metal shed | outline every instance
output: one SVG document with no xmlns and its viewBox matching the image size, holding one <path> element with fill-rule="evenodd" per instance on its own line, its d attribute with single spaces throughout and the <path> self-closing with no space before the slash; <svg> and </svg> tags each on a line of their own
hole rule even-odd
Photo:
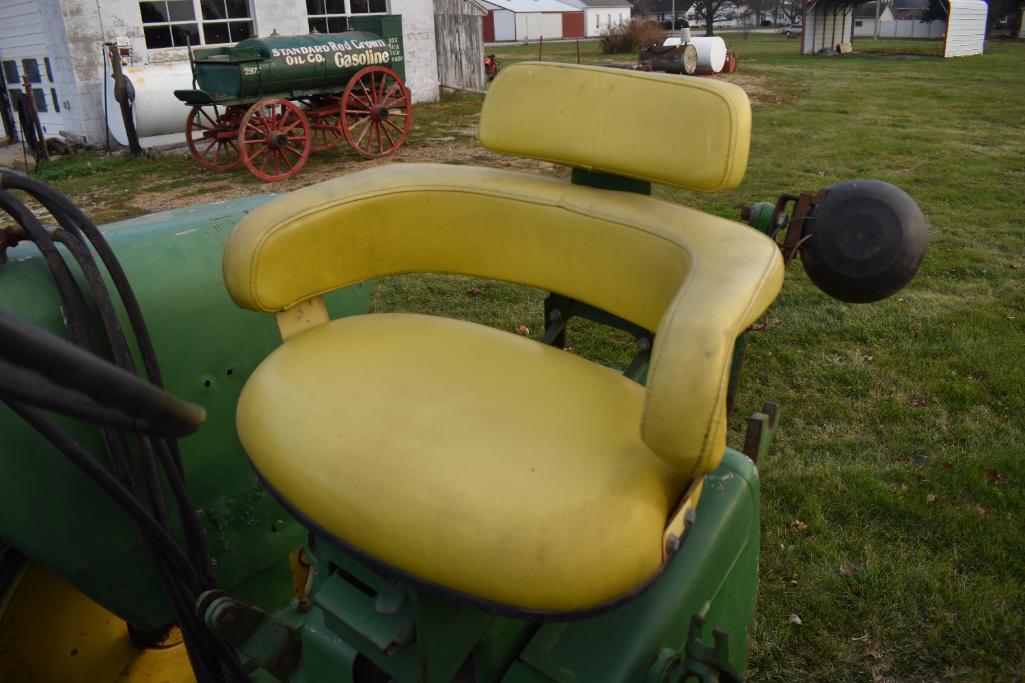
<svg viewBox="0 0 1025 683">
<path fill-rule="evenodd" d="M 834 50 L 843 44 L 852 44 L 855 22 L 854 15 L 856 7 L 864 0 L 812 0 L 805 4 L 802 22 L 801 48 L 802 54 L 814 54 L 824 50 Z"/>
<path fill-rule="evenodd" d="M 489 10 L 483 21 L 483 33 L 485 42 L 536 40 L 540 38 L 551 39 L 585 37 L 584 10 L 557 0 L 486 0 L 482 4 Z"/>
<path fill-rule="evenodd" d="M 988 4 L 982 0 L 950 0 L 950 6 L 944 50 L 944 57 L 965 56 L 983 53 L 984 47 L 988 9 Z"/>
<path fill-rule="evenodd" d="M 439 82 L 441 87 L 474 90 L 483 90 L 486 84 L 483 66 L 483 48 L 482 19 L 488 11 L 478 0 L 434 0 L 435 28 Z"/>
</svg>

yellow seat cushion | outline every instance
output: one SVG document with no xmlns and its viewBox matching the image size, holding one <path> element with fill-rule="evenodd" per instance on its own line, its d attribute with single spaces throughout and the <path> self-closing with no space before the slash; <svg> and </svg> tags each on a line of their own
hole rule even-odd
<svg viewBox="0 0 1025 683">
<path fill-rule="evenodd" d="M 612 371 L 567 352 L 509 333 L 462 321 L 422 315 L 374 314 L 334 320 L 293 337 L 267 357 L 247 382 L 238 404 L 237 425 L 244 447 L 259 474 L 288 506 L 327 533 L 387 565 L 427 581 L 493 603 L 533 611 L 571 611 L 587 609 L 632 592 L 657 573 L 662 562 L 662 532 L 688 482 L 685 474 L 656 455 L 640 437 L 645 388 Z"/>
</svg>

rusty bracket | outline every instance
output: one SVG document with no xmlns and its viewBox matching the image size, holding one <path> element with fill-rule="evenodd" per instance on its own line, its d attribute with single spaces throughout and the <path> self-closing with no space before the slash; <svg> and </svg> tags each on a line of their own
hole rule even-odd
<svg viewBox="0 0 1025 683">
<path fill-rule="evenodd" d="M 813 207 L 824 198 L 826 190 L 822 189 L 814 195 L 807 193 L 802 193 L 798 195 L 782 194 L 778 198 L 769 224 L 774 226 L 773 231 L 769 236 L 775 239 L 779 230 L 786 226 L 786 234 L 780 246 L 784 257 L 784 262 L 788 264 L 795 256 L 799 247 L 812 236 L 804 232 L 808 222 L 815 219 L 810 214 Z M 789 214 L 789 219 L 785 218 L 788 214 L 787 207 L 792 201 L 793 207 Z"/>
<path fill-rule="evenodd" d="M 18 225 L 0 225 L 0 265 L 7 263 L 7 249 L 15 247 L 22 241 L 28 239 L 27 235 L 22 227 Z"/>
</svg>

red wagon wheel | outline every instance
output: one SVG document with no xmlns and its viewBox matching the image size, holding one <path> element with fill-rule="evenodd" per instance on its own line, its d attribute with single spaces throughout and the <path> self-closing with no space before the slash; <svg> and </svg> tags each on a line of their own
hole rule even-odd
<svg viewBox="0 0 1025 683">
<path fill-rule="evenodd" d="M 239 166 L 242 162 L 237 136 L 242 112 L 234 107 L 222 111 L 218 105 L 210 107 L 193 107 L 187 117 L 186 132 L 187 145 L 194 159 L 203 166 L 215 172 L 227 171 Z"/>
<path fill-rule="evenodd" d="M 390 69 L 379 66 L 372 66 L 359 71 L 349 82 L 342 96 L 343 127 L 346 138 L 353 149 L 366 158 L 377 158 L 393 154 L 406 139 L 410 126 L 410 94 L 399 77 Z"/>
<path fill-rule="evenodd" d="M 310 125 L 306 117 L 298 106 L 285 99 L 271 98 L 257 102 L 244 115 L 238 135 L 243 163 L 255 175 L 262 180 L 268 182 L 287 179 L 297 172 L 305 163 L 311 151 Z"/>
<path fill-rule="evenodd" d="M 305 112 L 310 124 L 312 147 L 312 152 L 323 152 L 332 148 L 345 136 L 342 126 L 341 95 L 327 95 L 325 96 L 303 100 L 306 107 Z"/>
</svg>

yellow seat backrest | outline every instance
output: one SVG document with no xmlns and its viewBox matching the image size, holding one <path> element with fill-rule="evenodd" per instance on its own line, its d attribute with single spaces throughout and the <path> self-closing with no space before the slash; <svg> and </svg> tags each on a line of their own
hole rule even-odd
<svg viewBox="0 0 1025 683">
<path fill-rule="evenodd" d="M 751 125 L 750 103 L 743 90 L 732 84 L 701 78 L 599 67 L 546 63 L 521 63 L 504 70 L 491 85 L 482 110 L 479 135 L 482 144 L 492 150 L 635 179 L 664 183 L 702 192 L 719 192 L 735 188 L 742 180 L 747 164 Z"/>
<path fill-rule="evenodd" d="M 314 185 L 266 203 L 239 223 L 225 247 L 223 267 L 228 292 L 241 307 L 277 313 L 284 337 L 327 320 L 320 295 L 364 280 L 405 272 L 453 272 L 524 284 L 562 294 L 600 308 L 656 332 L 640 434 L 652 450 L 693 477 L 716 468 L 725 446 L 725 394 L 733 342 L 773 301 L 782 283 L 782 261 L 774 242 L 745 226 L 646 196 L 570 184 L 562 180 L 494 169 L 431 164 L 392 164 Z M 680 99 L 677 85 L 660 76 L 581 67 L 553 66 L 550 72 L 568 88 L 577 77 L 587 85 L 563 93 L 569 111 L 586 111 L 585 98 L 598 107 L 597 97 L 619 99 L 621 86 L 632 97 L 645 96 L 644 112 L 671 106 L 685 109 L 712 129 L 705 137 L 723 142 L 706 146 L 703 163 L 712 171 L 657 169 L 666 157 L 662 150 L 620 147 L 618 152 L 573 148 L 573 132 L 597 144 L 596 129 L 584 120 L 541 143 L 526 134 L 517 142 L 503 123 L 516 112 L 495 110 L 494 100 L 523 90 L 520 78 L 539 65 L 511 68 L 494 82 L 481 123 L 481 137 L 493 147 L 541 157 L 545 149 L 579 167 L 623 174 L 627 167 L 637 169 L 634 178 L 665 181 L 706 190 L 740 181 L 739 149 L 746 160 L 748 120 L 730 108 L 746 110 L 746 95 L 731 86 L 703 82 L 683 88 L 697 97 Z M 515 97 L 505 106 L 523 111 L 537 111 Z M 620 124 L 631 131 L 637 119 Z M 685 148 L 668 140 L 659 144 Z M 695 79 L 672 77 L 685 84 Z"/>
</svg>

